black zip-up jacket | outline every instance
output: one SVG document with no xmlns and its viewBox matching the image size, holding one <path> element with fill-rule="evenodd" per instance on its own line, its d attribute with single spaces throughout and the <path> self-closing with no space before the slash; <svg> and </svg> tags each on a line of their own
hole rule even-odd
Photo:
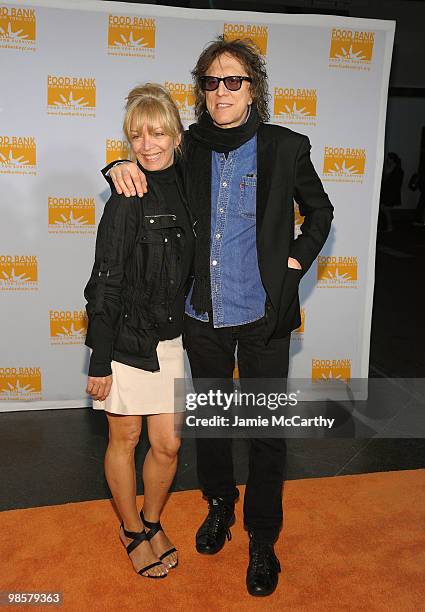
<svg viewBox="0 0 425 612">
<path fill-rule="evenodd" d="M 95 261 L 91 276 L 84 292 L 89 322 L 86 343 L 92 350 L 89 371 L 89 376 L 106 376 L 111 374 L 111 360 L 149 371 L 159 370 L 156 348 L 159 340 L 177 336 L 182 332 L 184 308 L 184 301 L 187 291 L 194 246 L 193 222 L 187 207 L 180 175 L 176 166 L 177 185 L 181 206 L 174 206 L 163 197 L 154 173 L 149 175 L 149 191 L 143 198 L 119 196 L 114 189 L 105 207 L 97 232 Z M 168 325 L 172 333 L 167 333 Z"/>
</svg>

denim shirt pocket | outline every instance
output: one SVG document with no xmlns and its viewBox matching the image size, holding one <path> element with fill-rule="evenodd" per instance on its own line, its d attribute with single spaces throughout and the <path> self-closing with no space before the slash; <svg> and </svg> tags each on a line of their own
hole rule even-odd
<svg viewBox="0 0 425 612">
<path fill-rule="evenodd" d="M 257 177 L 255 173 L 251 175 L 243 175 L 241 178 L 240 187 L 239 210 L 241 216 L 252 219 L 255 219 L 256 215 L 256 197 Z"/>
</svg>

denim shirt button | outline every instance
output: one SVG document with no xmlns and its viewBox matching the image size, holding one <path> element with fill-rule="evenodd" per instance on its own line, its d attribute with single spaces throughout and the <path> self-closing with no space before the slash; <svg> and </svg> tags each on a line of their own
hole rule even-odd
<svg viewBox="0 0 425 612">
<path fill-rule="evenodd" d="M 212 263 L 213 266 L 216 266 L 218 262 L 216 261 L 218 260 L 213 260 Z"/>
</svg>

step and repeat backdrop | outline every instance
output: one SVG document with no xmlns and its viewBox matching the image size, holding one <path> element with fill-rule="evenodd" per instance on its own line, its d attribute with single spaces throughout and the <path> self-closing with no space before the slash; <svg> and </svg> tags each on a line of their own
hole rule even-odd
<svg viewBox="0 0 425 612">
<path fill-rule="evenodd" d="M 394 32 L 394 22 L 323 16 L 288 15 L 172 8 L 111 2 L 80 2 L 75 8 L 60 2 L 0 3 L 0 54 L 2 81 L 0 96 L 0 411 L 79 407 L 91 404 L 85 393 L 88 350 L 84 345 L 86 322 L 83 289 L 89 277 L 93 261 L 96 227 L 110 191 L 99 170 L 112 160 L 126 157 L 128 149 L 121 130 L 125 97 L 134 85 L 147 81 L 163 83 L 178 104 L 185 127 L 194 121 L 194 100 L 190 71 L 203 47 L 221 33 L 230 38 L 250 37 L 266 59 L 269 77 L 271 121 L 310 136 L 313 162 L 335 207 L 334 225 L 325 247 L 301 283 L 302 325 L 292 336 L 290 376 L 313 380 L 367 378 L 379 192 L 382 169 L 386 102 Z M 296 214 L 295 235 L 303 221 L 294 202 Z"/>
</svg>

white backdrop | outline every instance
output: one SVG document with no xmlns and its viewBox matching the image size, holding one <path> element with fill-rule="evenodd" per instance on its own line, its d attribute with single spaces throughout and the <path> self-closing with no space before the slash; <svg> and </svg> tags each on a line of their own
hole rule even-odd
<svg viewBox="0 0 425 612">
<path fill-rule="evenodd" d="M 332 231 L 321 254 L 301 283 L 303 326 L 293 334 L 290 376 L 315 380 L 339 377 L 345 379 L 367 377 L 379 191 L 382 168 L 386 100 L 395 22 L 324 16 L 290 15 L 183 9 L 109 2 L 81 2 L 75 7 L 41 0 L 36 2 L 0 4 L 0 53 L 2 80 L 0 95 L 0 339 L 0 411 L 89 406 L 84 392 L 88 352 L 83 343 L 85 327 L 83 290 L 93 263 L 95 230 L 110 190 L 98 170 L 108 161 L 126 155 L 121 128 L 125 96 L 134 85 L 148 80 L 167 84 L 178 102 L 185 125 L 194 121 L 190 71 L 203 47 L 219 33 L 237 37 L 250 36 L 267 58 L 271 99 L 271 120 L 310 136 L 313 162 L 336 209 Z"/>
</svg>

